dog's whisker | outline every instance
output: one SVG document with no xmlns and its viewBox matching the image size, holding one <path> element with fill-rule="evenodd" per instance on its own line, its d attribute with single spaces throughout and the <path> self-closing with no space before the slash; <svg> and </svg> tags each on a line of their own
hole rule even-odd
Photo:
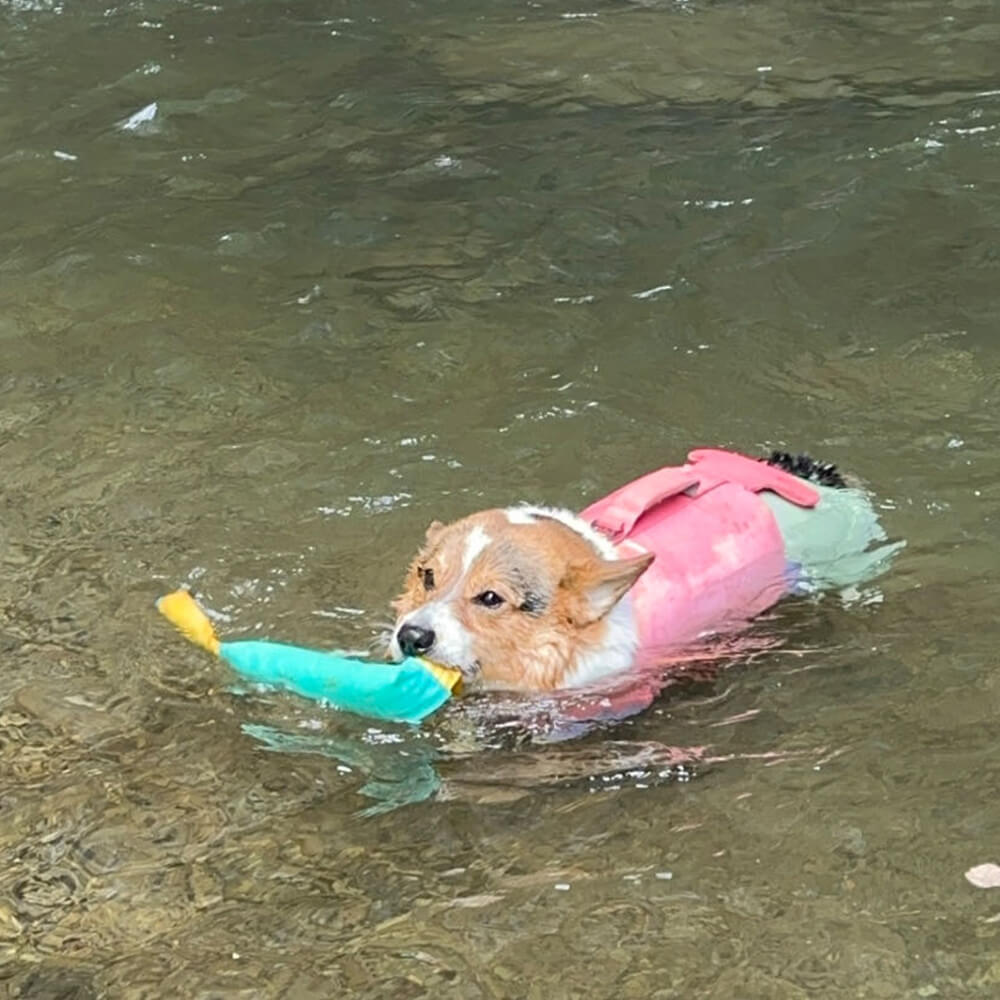
<svg viewBox="0 0 1000 1000">
<path fill-rule="evenodd" d="M 392 626 L 380 630 L 373 635 L 368 643 L 368 649 L 373 653 L 382 653 L 389 647 L 394 630 Z"/>
</svg>

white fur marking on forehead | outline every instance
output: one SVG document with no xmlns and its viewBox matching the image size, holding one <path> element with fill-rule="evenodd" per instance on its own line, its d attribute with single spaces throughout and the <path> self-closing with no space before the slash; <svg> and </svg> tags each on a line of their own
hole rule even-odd
<svg viewBox="0 0 1000 1000">
<path fill-rule="evenodd" d="M 479 554 L 491 543 L 492 539 L 481 526 L 477 525 L 472 528 L 466 539 L 463 555 L 463 573 L 468 571 Z"/>
<path fill-rule="evenodd" d="M 558 521 L 579 535 L 593 546 L 602 557 L 613 560 L 618 558 L 616 549 L 609 539 L 579 516 L 566 509 L 526 505 L 505 510 L 511 524 L 534 524 L 537 518 L 550 518 Z"/>
<path fill-rule="evenodd" d="M 535 514 L 528 508 L 521 507 L 519 508 L 510 508 L 505 511 L 510 524 L 523 525 L 535 523 L 536 519 Z"/>
</svg>

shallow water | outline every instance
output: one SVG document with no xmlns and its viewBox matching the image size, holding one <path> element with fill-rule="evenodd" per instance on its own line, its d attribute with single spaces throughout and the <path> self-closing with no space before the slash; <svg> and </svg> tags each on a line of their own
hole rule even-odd
<svg viewBox="0 0 1000 1000">
<path fill-rule="evenodd" d="M 994 3 L 635 3 L 495 5 L 481 3 L 123 3 L 0 0 L 0 469 L 0 774 L 0 989 L 22 997 L 354 997 L 993 998 L 1000 992 L 1000 896 L 967 885 L 964 870 L 997 857 L 997 566 L 1000 229 L 1000 18 Z M 553 746 L 475 733 L 474 717 L 452 713 L 419 735 L 371 726 L 276 695 L 234 692 L 224 671 L 172 634 L 150 607 L 163 590 L 187 582 L 221 615 L 227 636 L 257 634 L 343 648 L 365 647 L 379 627 L 405 561 L 428 520 L 523 498 L 575 506 L 697 444 L 805 448 L 861 476 L 880 498 L 887 530 L 910 543 L 889 574 L 857 600 L 786 604 L 757 630 L 784 645 L 734 662 L 719 678 L 675 690 L 635 721 Z"/>
</svg>

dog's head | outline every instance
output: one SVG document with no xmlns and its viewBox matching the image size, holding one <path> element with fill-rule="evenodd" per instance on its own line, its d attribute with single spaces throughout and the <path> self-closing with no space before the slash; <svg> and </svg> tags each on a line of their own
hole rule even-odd
<svg viewBox="0 0 1000 1000">
<path fill-rule="evenodd" d="M 652 554 L 619 561 L 610 542 L 570 513 L 546 508 L 525 507 L 477 513 L 446 526 L 435 521 L 428 530 L 425 543 L 410 567 L 402 594 L 393 604 L 397 616 L 390 645 L 390 656 L 419 655 L 461 670 L 467 681 L 491 687 L 550 690 L 589 682 L 631 666 L 638 641 L 628 591 L 653 560 Z"/>
</svg>

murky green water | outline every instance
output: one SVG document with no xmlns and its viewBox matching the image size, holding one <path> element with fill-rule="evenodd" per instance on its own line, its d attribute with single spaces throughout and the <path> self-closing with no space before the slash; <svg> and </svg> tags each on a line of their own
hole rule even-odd
<svg viewBox="0 0 1000 1000">
<path fill-rule="evenodd" d="M 0 0 L 0 990 L 21 997 L 710 998 L 995 998 L 1000 992 L 1000 895 L 968 886 L 962 872 L 998 856 L 997 658 L 1000 346 L 1000 15 L 994 3 L 616 3 L 217 3 Z M 887 528 L 911 543 L 879 590 L 854 603 L 787 604 L 764 628 L 787 643 L 608 732 L 549 747 L 476 737 L 459 712 L 415 738 L 272 695 L 232 693 L 225 673 L 175 636 L 151 611 L 155 595 L 186 581 L 227 618 L 225 630 L 348 648 L 367 645 L 426 521 L 520 498 L 577 505 L 696 444 L 804 447 L 864 477 L 884 501 Z"/>
</svg>

